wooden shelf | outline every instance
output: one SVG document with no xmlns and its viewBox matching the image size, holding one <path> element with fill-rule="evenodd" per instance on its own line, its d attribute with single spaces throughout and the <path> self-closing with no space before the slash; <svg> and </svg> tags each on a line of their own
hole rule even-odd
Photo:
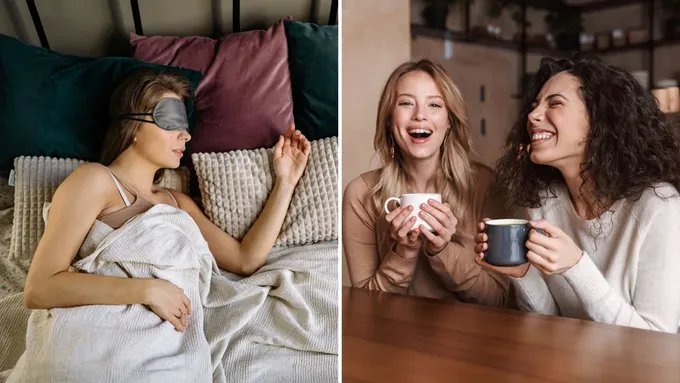
<svg viewBox="0 0 680 383">
<path fill-rule="evenodd" d="M 528 7 L 543 10 L 562 12 L 568 11 L 577 12 L 590 12 L 616 8 L 634 4 L 644 4 L 649 2 L 646 0 L 594 0 L 590 3 L 578 5 L 570 5 L 565 3 L 561 0 L 507 0 L 509 4 L 521 5 L 525 5 Z"/>
<path fill-rule="evenodd" d="M 519 51 L 521 54 L 522 45 L 516 42 L 488 37 L 469 35 L 461 31 L 433 29 L 422 25 L 412 24 L 411 29 L 412 36 L 421 36 L 445 39 L 484 46 Z M 604 49 L 593 49 L 585 52 L 595 54 L 602 54 L 617 53 L 649 49 L 649 42 L 645 41 L 640 43 L 628 44 L 621 46 L 614 46 Z M 549 56 L 562 57 L 571 55 L 572 51 L 564 51 L 543 46 L 529 44 L 527 48 L 527 53 L 542 54 Z M 661 46 L 680 45 L 680 40 L 669 40 L 663 39 L 652 42 L 652 49 Z"/>
<path fill-rule="evenodd" d="M 643 42 L 630 44 L 626 44 L 622 46 L 611 46 L 605 49 L 595 49 L 588 51 L 589 53 L 598 54 L 616 53 L 633 51 L 638 50 L 642 50 L 649 49 L 649 44 L 648 40 Z"/>
<path fill-rule="evenodd" d="M 680 45 L 680 40 L 676 39 L 675 40 L 671 39 L 661 39 L 659 40 L 655 40 L 654 43 L 654 47 L 671 46 L 676 45 Z"/>
<path fill-rule="evenodd" d="M 590 3 L 578 6 L 574 6 L 581 12 L 590 12 L 616 8 L 636 4 L 645 4 L 650 2 L 646 0 L 601 0 L 599 1 L 594 1 Z"/>
<path fill-rule="evenodd" d="M 497 39 L 489 37 L 484 37 L 471 35 L 467 35 L 465 32 L 449 30 L 444 30 L 428 28 L 421 25 L 411 24 L 411 32 L 412 36 L 420 36 L 444 39 L 490 47 L 517 51 L 520 49 L 520 45 L 512 41 Z"/>
<path fill-rule="evenodd" d="M 507 0 L 507 3 L 511 4 L 520 5 L 525 5 L 528 7 L 543 10 L 556 11 L 560 12 L 565 11 L 574 10 L 576 7 L 568 5 L 561 0 Z"/>
</svg>

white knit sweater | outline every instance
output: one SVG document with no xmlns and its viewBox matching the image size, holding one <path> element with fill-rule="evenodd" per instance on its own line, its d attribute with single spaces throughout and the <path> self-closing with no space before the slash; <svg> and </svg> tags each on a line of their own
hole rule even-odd
<svg viewBox="0 0 680 383">
<path fill-rule="evenodd" d="M 544 218 L 570 236 L 584 252 L 579 262 L 570 269 L 560 274 L 547 276 L 531 265 L 525 277 L 512 280 L 518 292 L 519 305 L 525 310 L 590 320 L 606 323 L 676 333 L 680 319 L 680 195 L 672 185 L 664 183 L 646 190 L 639 200 L 622 200 L 615 203 L 610 210 L 597 220 L 584 220 L 575 213 L 566 186 L 555 187 L 557 198 L 548 198 L 540 208 L 527 210 L 530 219 Z M 594 237 L 601 230 L 602 234 Z"/>
</svg>

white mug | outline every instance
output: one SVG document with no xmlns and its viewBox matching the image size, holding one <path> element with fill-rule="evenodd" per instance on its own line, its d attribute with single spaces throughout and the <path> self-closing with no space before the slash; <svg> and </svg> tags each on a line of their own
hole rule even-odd
<svg viewBox="0 0 680 383">
<path fill-rule="evenodd" d="M 384 204 L 384 208 L 387 214 L 391 213 L 388 207 L 389 202 L 396 201 L 399 206 L 409 205 L 413 206 L 413 210 L 406 220 L 407 220 L 415 216 L 417 219 L 411 230 L 415 229 L 422 225 L 431 232 L 435 230 L 430 225 L 419 216 L 421 204 L 427 204 L 428 200 L 432 199 L 441 202 L 441 194 L 431 193 L 414 193 L 410 194 L 404 194 L 399 197 L 389 197 Z"/>
</svg>

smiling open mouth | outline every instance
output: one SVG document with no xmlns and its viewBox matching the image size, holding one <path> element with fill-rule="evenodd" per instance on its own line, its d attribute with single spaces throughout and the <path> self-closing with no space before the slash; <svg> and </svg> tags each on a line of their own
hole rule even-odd
<svg viewBox="0 0 680 383">
<path fill-rule="evenodd" d="M 430 137 L 432 133 L 432 131 L 428 129 L 423 129 L 417 128 L 419 129 L 408 129 L 407 131 L 409 135 L 413 138 L 420 139 L 424 139 Z"/>
</svg>

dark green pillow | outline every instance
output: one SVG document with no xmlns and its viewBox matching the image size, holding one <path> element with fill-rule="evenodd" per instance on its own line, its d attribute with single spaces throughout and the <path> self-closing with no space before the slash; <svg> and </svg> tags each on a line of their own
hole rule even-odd
<svg viewBox="0 0 680 383">
<path fill-rule="evenodd" d="M 110 121 L 108 110 L 109 96 L 119 81 L 131 71 L 141 67 L 149 67 L 173 72 L 188 78 L 194 91 L 201 79 L 201 73 L 196 71 L 147 63 L 133 59 L 120 57 L 88 58 L 59 54 L 40 47 L 31 46 L 5 35 L 0 35 L 0 171 L 12 169 L 14 158 L 22 155 L 47 156 L 99 161 L 104 137 Z M 190 100 L 186 108 L 191 126 L 193 118 L 193 104 Z"/>
<path fill-rule="evenodd" d="M 284 20 L 288 46 L 289 63 L 293 96 L 294 119 L 297 127 L 310 141 L 338 135 L 338 25 L 328 26 L 322 26 L 288 20 Z"/>
</svg>

